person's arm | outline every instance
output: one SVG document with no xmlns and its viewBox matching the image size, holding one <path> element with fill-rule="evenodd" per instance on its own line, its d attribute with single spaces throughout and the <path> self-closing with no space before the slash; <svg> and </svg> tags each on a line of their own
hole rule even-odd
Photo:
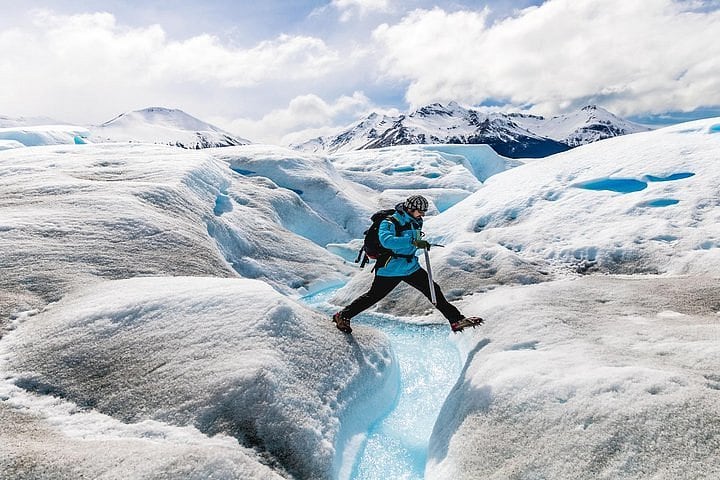
<svg viewBox="0 0 720 480">
<path fill-rule="evenodd" d="M 412 245 L 412 240 L 410 237 L 402 236 L 396 236 L 396 225 L 391 221 L 386 219 L 381 222 L 378 232 L 378 237 L 381 244 L 384 247 L 394 251 L 399 250 L 406 249 Z"/>
</svg>

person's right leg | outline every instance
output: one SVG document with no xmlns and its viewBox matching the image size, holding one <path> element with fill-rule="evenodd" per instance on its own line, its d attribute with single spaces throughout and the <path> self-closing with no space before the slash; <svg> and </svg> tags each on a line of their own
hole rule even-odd
<svg viewBox="0 0 720 480">
<path fill-rule="evenodd" d="M 446 318 L 451 325 L 464 317 L 458 309 L 447 301 L 437 283 L 433 281 L 436 299 L 436 307 Z M 431 301 L 431 295 L 430 291 L 428 274 L 422 267 L 415 272 L 407 277 L 403 277 L 404 281 L 421 292 Z"/>
</svg>

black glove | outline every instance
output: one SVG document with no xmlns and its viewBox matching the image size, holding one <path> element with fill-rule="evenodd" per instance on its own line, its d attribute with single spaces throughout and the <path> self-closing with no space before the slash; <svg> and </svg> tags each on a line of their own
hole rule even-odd
<svg viewBox="0 0 720 480">
<path fill-rule="evenodd" d="M 412 243 L 416 248 L 421 249 L 425 249 L 429 250 L 431 245 L 430 243 L 425 240 L 420 239 L 416 239 Z"/>
</svg>

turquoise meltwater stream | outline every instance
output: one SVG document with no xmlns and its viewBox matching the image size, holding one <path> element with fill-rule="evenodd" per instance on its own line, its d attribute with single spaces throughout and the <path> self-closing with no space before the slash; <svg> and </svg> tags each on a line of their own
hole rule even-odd
<svg viewBox="0 0 720 480">
<path fill-rule="evenodd" d="M 423 479 L 429 439 L 437 417 L 445 399 L 459 376 L 461 369 L 459 352 L 451 340 L 449 325 L 419 325 L 403 323 L 385 315 L 363 313 L 352 319 L 352 325 L 368 325 L 385 333 L 389 339 L 399 364 L 401 387 L 393 409 L 383 418 L 370 427 L 364 447 L 356 459 L 351 478 L 364 480 L 393 479 L 413 480 Z M 330 315 L 334 309 L 327 301 L 338 287 L 304 297 L 303 301 L 310 306 Z M 329 328 L 335 327 L 328 318 Z"/>
</svg>

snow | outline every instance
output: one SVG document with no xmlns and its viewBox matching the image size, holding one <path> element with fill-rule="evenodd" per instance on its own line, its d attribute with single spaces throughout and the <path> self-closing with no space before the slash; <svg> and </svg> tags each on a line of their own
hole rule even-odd
<svg viewBox="0 0 720 480">
<path fill-rule="evenodd" d="M 461 240 L 474 243 L 500 245 L 512 251 L 522 253 L 523 258 L 548 264 L 613 273 L 713 274 L 719 267 L 720 210 L 715 208 L 720 202 L 715 186 L 720 182 L 720 171 L 717 167 L 718 138 L 706 133 L 708 121 L 699 121 L 681 128 L 702 130 L 680 135 L 672 128 L 603 141 L 527 164 L 492 177 L 479 190 L 442 216 L 428 221 L 428 232 L 447 232 L 438 236 L 439 243 L 453 243 Z M 613 188 L 594 191 L 588 188 L 599 185 L 606 187 L 613 183 Z"/>
<path fill-rule="evenodd" d="M 0 224 L 3 273 L 0 286 L 7 294 L 0 296 L 0 313 L 9 314 L 7 307 L 22 298 L 20 305 L 33 306 L 36 300 L 55 301 L 78 283 L 91 281 L 96 278 L 124 278 L 143 275 L 242 276 L 265 280 L 285 293 L 342 279 L 352 270 L 312 241 L 295 235 L 283 224 L 283 220 L 314 225 L 318 216 L 291 191 L 279 188 L 269 180 L 244 178 L 203 150 L 198 152 L 163 146 L 142 145 L 95 144 L 89 145 L 27 148 L 0 152 L 0 188 L 3 200 Z M 222 213 L 215 210 L 217 199 L 232 198 L 233 211 Z M 308 262 L 309 258 L 323 258 L 322 262 Z M 33 267 L 28 271 L 28 258 L 33 258 Z"/>
<path fill-rule="evenodd" d="M 648 128 L 619 118 L 599 106 L 589 105 L 577 111 L 550 118 L 519 113 L 503 113 L 465 108 L 454 102 L 444 105 L 436 103 L 422 107 L 407 115 L 390 116 L 373 113 L 359 123 L 349 126 L 335 135 L 315 138 L 302 143 L 291 145 L 291 148 L 308 152 L 338 153 L 393 144 L 446 142 L 452 144 L 462 142 L 477 143 L 479 138 L 497 142 L 494 146 L 502 147 L 501 142 L 511 143 L 532 139 L 540 143 L 551 140 L 573 147 L 620 135 L 647 131 Z M 549 150 L 541 149 L 535 152 L 534 157 L 547 155 L 539 152 L 559 151 L 555 145 Z"/>
<path fill-rule="evenodd" d="M 149 108 L 125 113 L 101 125 L 85 127 L 55 123 L 51 119 L 43 117 L 25 118 L 13 118 L 0 116 L 0 150 L 25 146 L 36 146 L 66 144 L 104 143 L 144 143 L 170 145 L 190 149 L 221 147 L 250 144 L 250 141 L 233 135 L 217 127 L 202 121 L 180 110 L 157 107 Z"/>
<path fill-rule="evenodd" d="M 481 332 L 474 331 L 460 340 L 469 362 L 446 402 L 433 431 L 426 474 L 427 479 L 464 478 L 607 478 L 716 478 L 719 472 L 720 431 L 716 420 L 720 411 L 717 370 L 720 364 L 717 277 L 622 277 L 590 276 L 539 285 L 497 289 L 472 303 L 492 320 Z"/>
<path fill-rule="evenodd" d="M 720 288 L 719 118 L 610 139 L 539 160 L 509 161 L 482 146 L 410 146 L 328 155 L 305 154 L 265 144 L 189 150 L 161 145 L 129 143 L 47 145 L 0 149 L 0 471 L 15 478 L 349 478 L 372 467 L 354 463 L 368 451 L 396 451 L 375 443 L 375 432 L 393 431 L 393 410 L 405 372 L 397 359 L 408 349 L 430 368 L 443 368 L 430 335 L 413 340 L 411 332 L 443 329 L 462 360 L 452 388 L 431 392 L 439 411 L 425 452 L 414 428 L 407 440 L 427 479 L 461 478 L 712 478 L 720 476 Z M 354 323 L 352 337 L 334 330 L 327 313 L 367 288 L 373 274 L 351 264 L 371 212 L 392 206 L 412 192 L 427 195 L 433 205 L 424 230 L 429 240 L 446 246 L 431 248 L 432 269 L 448 298 L 465 314 L 485 317 L 486 325 L 454 336 L 425 299 L 401 286 L 369 314 L 384 322 Z M 329 287 L 329 304 L 322 308 L 305 306 L 308 297 Z M 398 477 L 417 478 L 398 462 L 391 470 Z M 51 136 L 52 128 L 36 128 L 37 134 Z"/>
<path fill-rule="evenodd" d="M 605 109 L 595 106 L 587 106 L 580 110 L 548 119 L 534 116 L 518 116 L 514 119 L 525 128 L 534 133 L 574 146 L 590 143 L 605 137 L 601 134 L 607 129 L 616 131 L 620 135 L 643 132 L 649 128 L 627 121 L 622 121 Z"/>
<path fill-rule="evenodd" d="M 0 128 L 0 150 L 25 146 L 36 146 L 66 144 L 82 144 L 87 143 L 87 138 L 90 134 L 88 129 L 84 127 L 65 125 L 41 125 L 37 126 L 21 126 Z"/>
<path fill-rule="evenodd" d="M 0 150 L 3 150 L 15 148 L 20 148 L 26 146 L 16 140 L 0 140 Z"/>
<path fill-rule="evenodd" d="M 128 424 L 147 423 L 131 431 L 101 417 L 101 425 L 82 424 L 81 429 L 62 412 L 48 412 L 52 422 L 70 439 L 95 437 L 112 442 L 127 438 L 139 440 L 150 435 L 157 424 L 184 427 L 170 430 L 167 440 L 171 451 L 185 443 L 184 434 L 193 439 L 201 432 L 210 437 L 233 435 L 247 447 L 242 456 L 228 446 L 228 440 L 212 442 L 225 447 L 213 459 L 205 447 L 190 450 L 201 459 L 193 461 L 193 473 L 199 476 L 209 461 L 229 466 L 225 476 L 240 468 L 262 473 L 258 463 L 273 461 L 298 478 L 329 477 L 335 453 L 333 441 L 344 432 L 343 417 L 355 409 L 392 400 L 392 395 L 382 395 L 392 356 L 381 336 L 368 329 L 357 329 L 352 344 L 340 336 L 327 337 L 326 319 L 278 293 L 265 283 L 253 280 L 186 277 L 152 277 L 103 282 L 77 292 L 46 308 L 30 322 L 21 322 L 4 347 L 17 353 L 6 362 L 15 373 L 12 382 L 28 391 L 54 395 Z M 19 406 L 34 406 L 27 394 L 12 391 L 6 395 Z M 263 458 L 252 447 L 259 447 L 271 459 Z M 366 389 L 348 389 L 354 383 L 361 383 Z"/>
<path fill-rule="evenodd" d="M 312 239 L 322 246 L 335 240 L 357 238 L 367 228 L 365 218 L 375 211 L 372 200 L 378 193 L 347 180 L 341 176 L 331 161 L 324 157 L 305 155 L 280 147 L 264 145 L 251 145 L 247 147 L 219 149 L 214 152 L 216 157 L 228 163 L 234 172 L 250 181 L 262 181 L 269 178 L 276 186 L 293 193 L 293 203 L 298 204 L 298 208 L 305 206 L 310 208 L 310 214 L 299 219 L 296 212 L 283 213 L 287 208 L 287 200 L 278 203 L 276 208 L 289 228 L 299 235 Z"/>
<path fill-rule="evenodd" d="M 235 136 L 217 127 L 202 121 L 178 109 L 170 109 L 159 107 L 152 107 L 144 109 L 125 113 L 101 125 L 92 127 L 90 137 L 93 142 L 128 142 L 153 143 L 173 145 L 185 148 L 200 148 L 217 147 L 248 144 L 250 141 Z"/>
<path fill-rule="evenodd" d="M 521 164 L 521 162 L 498 155 L 488 145 L 410 145 L 339 153 L 330 157 L 334 166 L 346 178 L 381 193 L 378 209 L 385 205 L 393 205 L 407 197 L 409 191 L 427 196 L 431 199 L 434 206 L 431 212 L 444 211 L 479 188 L 486 179 L 500 172 Z"/>
</svg>

